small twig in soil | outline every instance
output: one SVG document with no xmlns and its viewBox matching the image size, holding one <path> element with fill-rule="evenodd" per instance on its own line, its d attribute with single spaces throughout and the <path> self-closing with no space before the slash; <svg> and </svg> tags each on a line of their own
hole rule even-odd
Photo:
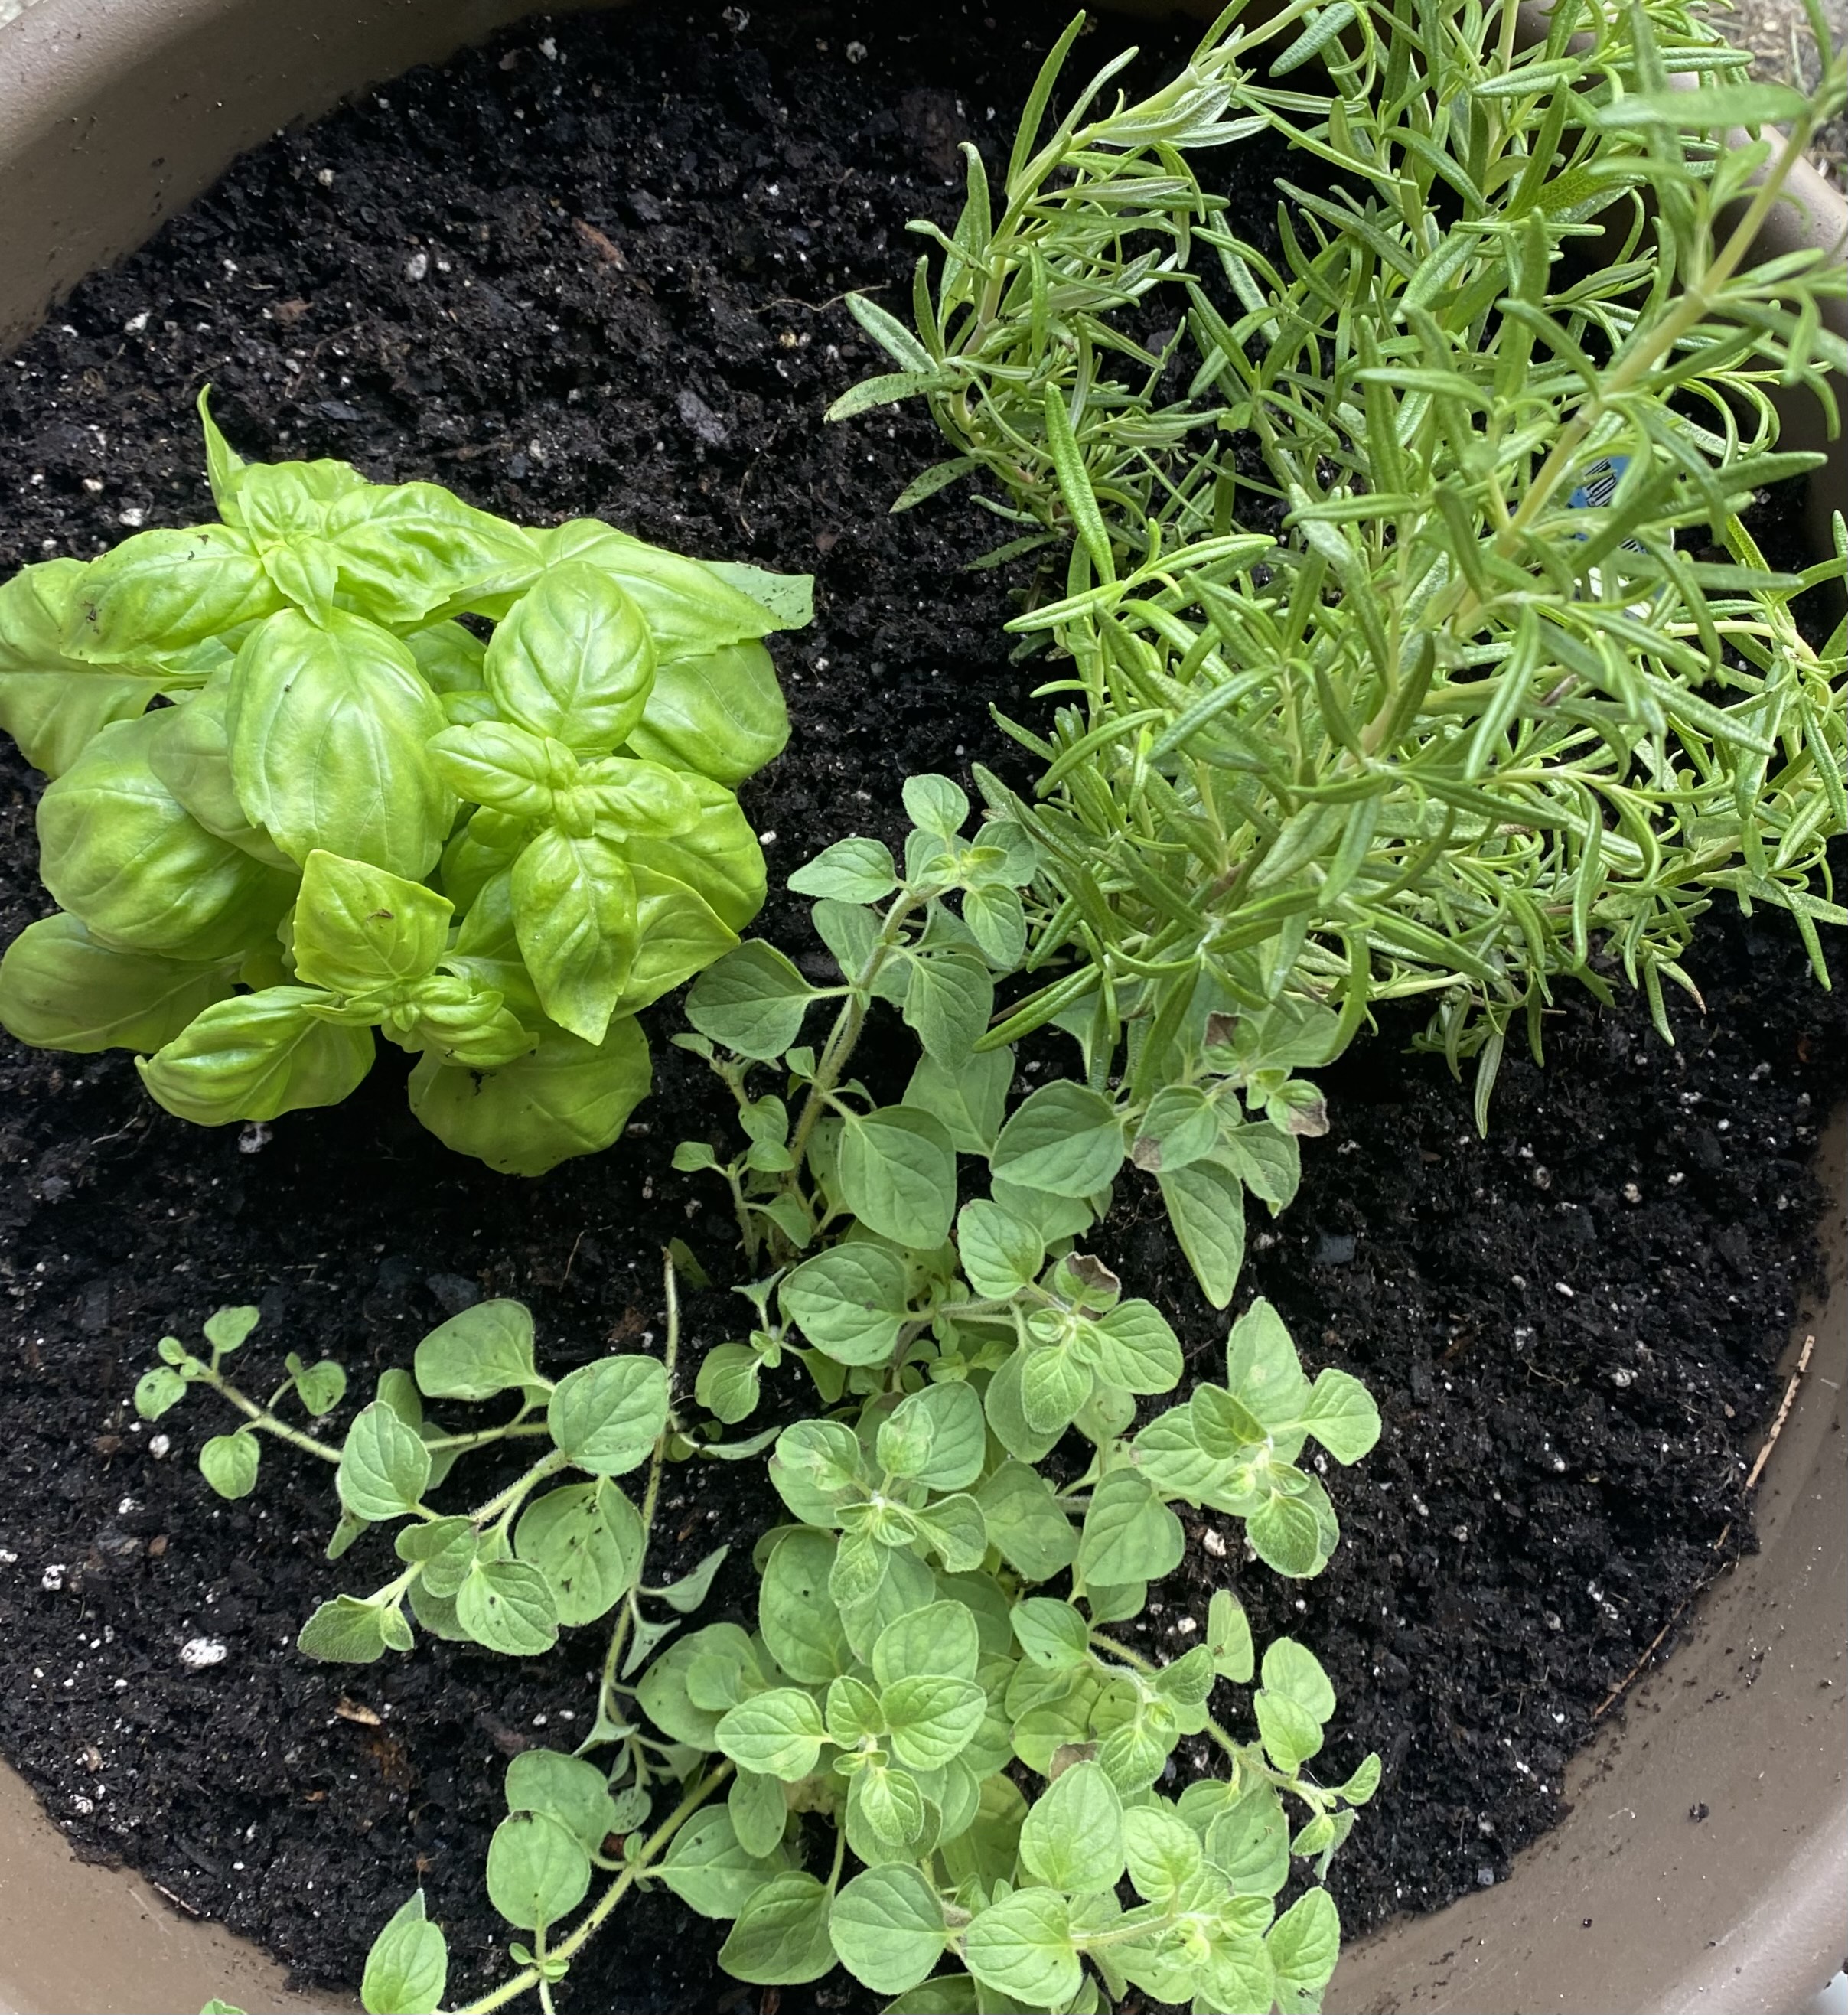
<svg viewBox="0 0 1848 2015">
<path fill-rule="evenodd" d="M 1813 1334 L 1807 1336 L 1796 1366 L 1791 1376 L 1768 1437 L 1746 1480 L 1744 1489 L 1748 1492 L 1753 1489 L 1791 1411 L 1800 1381 L 1809 1365 L 1815 1340 Z"/>
<path fill-rule="evenodd" d="M 1710 1581 L 1704 1580 L 1691 1590 L 1656 1635 L 1641 1657 L 1594 1711 L 1591 1719 L 1595 1723 L 1617 1702 L 1649 1664 L 1659 1647 L 1696 1597 L 1710 1585 Z"/>
</svg>

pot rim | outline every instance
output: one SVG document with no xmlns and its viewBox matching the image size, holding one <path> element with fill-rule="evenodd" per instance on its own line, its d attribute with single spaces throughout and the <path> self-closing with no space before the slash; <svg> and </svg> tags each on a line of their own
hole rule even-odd
<svg viewBox="0 0 1848 2015">
<path fill-rule="evenodd" d="M 1571 1816 L 1520 1857 L 1509 1882 L 1426 1917 L 1393 1923 L 1345 1952 L 1329 1997 L 1330 2010 L 1484 2010 L 1487 1991 L 1505 2010 L 1642 2007 L 1657 2015 L 1781 2015 L 1830 1975 L 1848 1938 L 1848 1800 L 1839 1724 L 1848 1685 L 1835 1682 L 1826 1712 L 1816 1708 L 1817 1667 L 1843 1661 L 1848 1481 L 1837 1459 L 1848 1370 L 1848 1287 L 1839 1218 L 1831 1248 L 1829 1298 L 1812 1316 L 1819 1360 L 1800 1392 L 1764 1492 L 1760 1550 L 1702 1598 L 1686 1646 L 1628 1702 L 1628 1721 L 1581 1752 L 1567 1779 L 1581 1791 Z M 0 354 L 12 348 L 81 277 L 131 251 L 216 178 L 236 154 L 284 124 L 317 116 L 349 92 L 448 54 L 536 9 L 528 0 L 321 0 L 314 9 L 275 9 L 272 0 L 37 0 L 0 34 Z M 70 1863 L 69 1845 L 12 1773 L 0 1765 L 0 1909 L 13 1920 L 60 1925 L 42 1944 L 80 1962 L 60 1974 L 43 1949 L 0 1956 L 0 2015 L 64 2005 L 92 2010 L 183 2005 L 215 1987 L 250 2006 L 296 2011 L 335 2005 L 286 1994 L 276 1963 L 215 1926 L 174 1917 L 138 1879 Z M 1716 1816 L 1753 1817 L 1755 1784 L 1773 1773 L 1804 1802 L 1800 1820 L 1775 1823 L 1750 1881 L 1716 1828 L 1672 1823 L 1677 1790 L 1651 1767 L 1688 1728 L 1733 1768 L 1733 1807 L 1699 1791 Z M 1695 1671 L 1730 1672 L 1721 1642 L 1783 1604 L 1778 1661 L 1767 1659 L 1749 1713 L 1706 1715 L 1685 1698 Z M 1848 239 L 1848 197 L 1810 171 L 1774 216 L 1764 251 Z M 1613 1835 L 1602 1792 L 1633 1781 L 1652 1787 L 1656 1823 Z M 1828 508 L 1848 488 L 1840 440 L 1812 491 L 1811 536 L 1825 552 Z M 1779 1703 L 1816 1737 L 1767 1743 L 1760 1724 Z M 1846 1131 L 1839 1115 L 1825 1148 L 1825 1180 L 1841 1195 Z M 622 0 L 553 0 L 552 13 Z M 1848 334 L 1848 303 L 1836 301 L 1829 320 Z M 1597 1896 L 1588 1931 L 1575 1899 Z M 1796 1600 L 1814 1576 L 1818 1600 Z"/>
</svg>

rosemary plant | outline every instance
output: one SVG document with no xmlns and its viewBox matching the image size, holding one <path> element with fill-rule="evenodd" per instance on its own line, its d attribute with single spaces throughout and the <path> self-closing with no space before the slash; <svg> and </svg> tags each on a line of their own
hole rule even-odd
<svg viewBox="0 0 1848 2015">
<path fill-rule="evenodd" d="M 1698 917 L 1720 895 L 1787 910 L 1828 984 L 1817 924 L 1848 922 L 1829 885 L 1825 842 L 1846 829 L 1843 627 L 1817 646 L 1792 604 L 1848 568 L 1839 518 L 1835 557 L 1796 574 L 1771 569 L 1741 518 L 1758 490 L 1819 461 L 1779 449 L 1779 399 L 1792 390 L 1819 400 L 1832 429 L 1848 350 L 1820 314 L 1848 285 L 1839 246 L 1754 264 L 1753 245 L 1816 127 L 1848 102 L 1848 56 L 1828 53 L 1816 95 L 1740 81 L 1745 64 L 1683 0 L 1559 0 L 1540 45 L 1519 47 L 1515 5 L 1301 0 L 1258 22 L 1234 0 L 1175 82 L 1143 102 L 1098 110 L 1119 56 L 1042 137 L 1075 21 L 1046 63 L 996 195 L 972 148 L 961 221 L 917 270 L 913 331 L 867 300 L 855 312 L 902 368 L 845 394 L 834 414 L 921 394 L 956 453 L 915 480 L 895 509 L 979 472 L 988 508 L 1025 529 L 989 558 L 1065 555 L 1064 591 L 1010 626 L 1065 663 L 1041 692 L 1060 702 L 1048 732 L 1003 722 L 1046 766 L 1030 802 L 983 776 L 984 793 L 1039 845 L 1028 965 L 1049 976 L 990 1038 L 1080 1014 L 1144 1097 L 1186 1069 L 1206 1014 L 1295 1000 L 1336 1011 L 1344 1043 L 1383 999 L 1428 998 L 1430 1043 L 1476 1060 L 1479 1122 L 1512 1024 L 1534 1043 L 1562 975 L 1609 999 L 1618 976 L 1642 989 L 1667 1040 L 1664 980 L 1699 997 L 1681 961 Z M 1301 151 L 1301 179 L 1281 185 L 1275 257 L 1240 235 L 1204 174 L 1205 152 L 1269 128 Z"/>
</svg>

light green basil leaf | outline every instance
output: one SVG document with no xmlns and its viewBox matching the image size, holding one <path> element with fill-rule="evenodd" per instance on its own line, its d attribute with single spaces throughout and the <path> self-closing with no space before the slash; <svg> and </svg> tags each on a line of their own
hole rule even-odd
<svg viewBox="0 0 1848 2015">
<path fill-rule="evenodd" d="M 773 629 L 788 630 L 806 627 L 813 620 L 813 576 L 806 574 L 788 574 L 735 561 L 716 561 L 705 563 L 709 569 L 733 589 L 750 598 L 771 616 Z"/>
<path fill-rule="evenodd" d="M 599 1476 L 619 1476 L 645 1460 L 667 1424 L 669 1401 L 666 1371 L 656 1360 L 634 1356 L 609 1356 L 570 1373 L 553 1388 L 546 1416 L 554 1442 L 575 1466 Z"/>
<path fill-rule="evenodd" d="M 1035 2008 L 1051 2009 L 1063 2005 L 1078 1992 L 1084 1976 L 1071 1934 L 1068 1902 L 1063 1895 L 1045 1887 L 1021 1888 L 977 1913 L 964 1934 L 964 1960 L 978 1981 Z"/>
<path fill-rule="evenodd" d="M 831 1894 L 812 1874 L 792 1872 L 774 1876 L 758 1887 L 740 1912 L 719 1954 L 719 1963 L 734 1977 L 755 1984 L 800 1984 L 821 1977 L 835 1962 L 829 1934 Z"/>
<path fill-rule="evenodd" d="M 570 751 L 515 723 L 491 717 L 471 724 L 447 725 L 429 740 L 429 752 L 439 777 L 458 797 L 518 820 L 549 819 L 552 816 L 558 792 L 572 788 L 581 774 Z"/>
<path fill-rule="evenodd" d="M 698 1031 L 741 1055 L 767 1061 L 780 1057 L 797 1039 L 809 1002 L 816 993 L 785 955 L 760 940 L 752 939 L 727 954 L 702 974 L 686 1000 L 687 1018 Z"/>
<path fill-rule="evenodd" d="M 307 855 L 294 915 L 293 946 L 298 974 L 304 982 L 343 995 L 419 979 L 432 971 L 445 949 L 454 906 L 432 890 L 376 867 L 317 849 Z"/>
<path fill-rule="evenodd" d="M 86 570 L 82 562 L 65 558 L 28 566 L 0 586 L 0 727 L 13 736 L 29 764 L 55 778 L 71 764 L 96 732 L 115 721 L 142 714 L 160 688 L 156 677 L 101 673 L 64 653 L 63 634 L 75 584 Z"/>
<path fill-rule="evenodd" d="M 535 1931 L 556 1923 L 579 1906 L 587 1892 L 592 1872 L 584 1845 L 554 1819 L 540 1812 L 518 1812 L 501 1823 L 490 1838 L 486 1878 L 490 1901 L 500 1915 L 519 1928 Z"/>
<path fill-rule="evenodd" d="M 1158 1183 L 1175 1234 L 1208 1301 L 1217 1309 L 1229 1304 L 1242 1266 L 1245 1245 L 1244 1191 L 1238 1176 L 1211 1156 L 1185 1167 L 1160 1174 Z"/>
<path fill-rule="evenodd" d="M 410 1087 L 411 1108 L 423 1124 L 453 1150 L 474 1155 L 502 1173 L 538 1176 L 571 1156 L 599 1152 L 615 1140 L 652 1083 L 647 1043 L 633 1017 L 613 1019 L 601 1044 L 592 1045 L 562 1029 L 542 1026 L 536 1048 L 504 1065 L 485 1072 L 447 1065 L 427 1053 L 412 1074 Z"/>
<path fill-rule="evenodd" d="M 538 735 L 553 737 L 580 755 L 605 755 L 620 746 L 641 720 L 655 676 L 655 646 L 640 609 L 608 575 L 591 566 L 568 562 L 547 567 L 497 626 L 484 657 L 484 681 L 504 714 Z"/>
<path fill-rule="evenodd" d="M 437 483 L 418 482 L 393 486 L 370 485 L 348 491 L 331 502 L 322 524 L 337 565 L 339 587 L 368 616 L 382 623 L 409 627 L 519 591 L 533 579 L 539 563 L 536 541 L 522 529 L 468 505 Z"/>
<path fill-rule="evenodd" d="M 440 697 L 447 695 L 476 695 L 486 691 L 483 642 L 458 622 L 447 620 L 411 630 L 400 639 L 412 656 L 422 677 Z"/>
<path fill-rule="evenodd" d="M 93 735 L 73 764 L 45 789 L 37 813 L 41 877 L 54 900 L 95 932 L 125 947 L 205 962 L 234 961 L 267 939 L 293 895 L 293 878 L 265 865 L 194 820 L 155 774 L 149 756 L 163 724 L 159 714 L 117 721 Z"/>
<path fill-rule="evenodd" d="M 1159 1579 L 1178 1566 L 1184 1550 L 1184 1535 L 1178 1518 L 1158 1498 L 1145 1478 L 1134 1468 L 1119 1467 L 1109 1471 L 1093 1489 L 1078 1550 L 1077 1568 L 1085 1581 L 1106 1585 Z"/>
<path fill-rule="evenodd" d="M 783 1312 L 816 1346 L 838 1363 L 859 1366 L 881 1363 L 890 1356 L 909 1309 L 908 1280 L 903 1260 L 887 1248 L 857 1239 L 837 1246 L 803 1263 L 783 1279 L 777 1292 Z"/>
<path fill-rule="evenodd" d="M 420 1888 L 397 1911 L 375 1938 L 367 1955 L 361 1987 L 361 2001 L 368 2015 L 432 2015 L 441 2006 L 447 1979 L 447 1949 L 441 1928 L 426 1920 L 424 1891 Z"/>
<path fill-rule="evenodd" d="M 543 1575 L 551 1590 L 558 1624 L 569 1627 L 589 1623 L 605 1615 L 634 1586 L 641 1567 L 646 1537 L 638 1514 L 623 1491 L 605 1477 L 591 1482 L 562 1486 L 537 1498 L 522 1513 L 514 1537 L 516 1556 Z"/>
<path fill-rule="evenodd" d="M 204 828 L 265 864 L 293 875 L 297 866 L 261 829 L 252 824 L 238 795 L 230 755 L 228 718 L 231 667 L 228 662 L 201 690 L 159 713 L 146 745 L 147 763 L 170 794 Z"/>
<path fill-rule="evenodd" d="M 1010 1117 L 997 1139 L 992 1162 L 995 1174 L 1012 1184 L 1067 1198 L 1088 1198 L 1107 1187 L 1125 1158 L 1122 1127 L 1111 1101 L 1085 1087 L 1064 1080 L 1040 1087 Z"/>
<path fill-rule="evenodd" d="M 908 1247 L 928 1251 L 942 1245 L 949 1235 L 956 1204 L 955 1155 L 947 1131 L 935 1118 L 914 1108 L 898 1105 L 845 1116 L 839 1152 L 839 1178 L 849 1206 L 869 1229 Z"/>
<path fill-rule="evenodd" d="M 27 1045 L 87 1054 L 116 1047 L 147 1052 L 163 1047 L 208 1007 L 231 994 L 235 982 L 229 968 L 175 960 L 99 943 L 77 918 L 60 913 L 27 925 L 0 959 L 0 1024 Z"/>
<path fill-rule="evenodd" d="M 774 613 L 730 584 L 717 567 L 653 546 L 594 519 L 571 520 L 535 537 L 546 563 L 551 567 L 580 562 L 608 574 L 637 605 L 662 657 L 697 656 L 786 627 Z"/>
<path fill-rule="evenodd" d="M 601 1042 L 627 980 L 637 941 L 637 897 L 633 877 L 616 844 L 594 835 L 579 839 L 551 828 L 537 833 L 514 863 L 511 891 L 519 949 L 548 1017 L 590 1044 Z"/>
<path fill-rule="evenodd" d="M 687 884 L 648 867 L 632 864 L 630 869 L 636 897 L 636 947 L 615 1011 L 623 1015 L 636 1014 L 738 946 L 737 936 L 701 895 Z"/>
<path fill-rule="evenodd" d="M 893 1865 L 866 1870 L 847 1884 L 834 1900 L 829 1918 L 829 1931 L 836 1956 L 861 1984 L 882 1995 L 903 1992 L 924 1979 L 943 1952 L 947 1932 L 942 1909 L 935 1891 L 916 1866 Z"/>
<path fill-rule="evenodd" d="M 87 566 L 71 585 L 62 643 L 66 655 L 92 663 L 145 663 L 172 658 L 224 632 L 278 610 L 282 602 L 247 538 L 230 526 L 209 524 L 191 529 L 160 529 L 136 533 Z"/>
<path fill-rule="evenodd" d="M 336 609 L 323 625 L 290 609 L 269 618 L 244 643 L 231 677 L 225 713 L 233 774 L 245 813 L 292 859 L 303 862 L 316 847 L 420 881 L 436 866 L 454 817 L 458 801 L 436 771 L 426 745 L 445 726 L 443 712 L 401 642 L 375 624 Z"/>
<path fill-rule="evenodd" d="M 337 1104 L 350 1093 L 371 1069 L 375 1051 L 369 1029 L 329 1023 L 311 1011 L 328 997 L 306 988 L 282 986 L 220 1000 L 203 1010 L 183 1031 L 149 1058 L 137 1058 L 137 1068 L 150 1094 L 166 1109 L 200 1125 L 223 1125 L 238 1121 L 267 1121 L 300 1108 Z"/>
<path fill-rule="evenodd" d="M 234 1500 L 247 1496 L 255 1489 L 261 1451 L 253 1432 L 241 1431 L 210 1438 L 200 1447 L 198 1460 L 201 1474 L 219 1496 Z"/>
<path fill-rule="evenodd" d="M 1014 1058 L 1010 1047 L 989 1051 L 968 1051 L 957 1061 L 946 1063 L 928 1054 L 921 1056 L 904 1091 L 902 1104 L 931 1114 L 944 1125 L 957 1152 L 988 1155 L 992 1150 L 1004 1115 L 1006 1099 L 1013 1077 Z"/>
<path fill-rule="evenodd" d="M 637 756 L 700 774 L 733 789 L 781 752 L 789 738 L 788 714 L 769 652 L 760 644 L 747 641 L 697 656 L 662 658 L 641 719 L 629 735 L 629 745 Z"/>
<path fill-rule="evenodd" d="M 691 888 L 730 930 L 742 931 L 761 908 L 766 890 L 766 872 L 762 849 L 733 792 L 723 785 L 693 772 L 681 779 L 698 810 L 696 822 L 665 839 L 634 834 L 625 842 L 625 853 L 633 870 L 649 869 Z"/>
</svg>

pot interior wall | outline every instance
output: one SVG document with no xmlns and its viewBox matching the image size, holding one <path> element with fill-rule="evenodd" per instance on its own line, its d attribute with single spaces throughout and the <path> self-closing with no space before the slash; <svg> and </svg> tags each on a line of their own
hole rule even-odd
<svg viewBox="0 0 1848 2015">
<path fill-rule="evenodd" d="M 1760 1490 L 1760 1550 L 1714 1586 L 1668 1669 L 1638 1688 L 1619 1726 L 1574 1766 L 1572 1816 L 1520 1862 L 1512 1880 L 1434 1916 L 1390 1927 L 1344 1959 L 1329 2004 L 1348 2015 L 1410 2006 L 1438 2010 L 1782 2010 L 1826 1978 L 1848 1941 L 1848 1816 L 1841 1769 L 1848 1701 L 1848 1588 L 1841 1570 L 1848 1480 L 1839 1456 L 1848 1370 L 1848 1291 L 1840 1212 L 1832 1219 L 1829 1297 L 1798 1330 L 1817 1336 L 1816 1352 Z M 237 153 L 284 123 L 314 117 L 359 86 L 443 56 L 531 10 L 523 0 L 328 0 L 310 13 L 249 0 L 42 0 L 0 34 L 0 345 L 18 339 L 83 274 L 121 257 L 206 186 Z M 183 1920 L 138 1881 L 80 1866 L 16 1776 L 0 1770 L 0 2015 L 192 2006 L 214 1991 L 253 2011 L 328 2008 L 286 1993 L 278 1968 L 212 1926 Z M 1828 1181 L 1844 1208 L 1844 1128 L 1839 1119 L 1825 1148 Z"/>
</svg>

